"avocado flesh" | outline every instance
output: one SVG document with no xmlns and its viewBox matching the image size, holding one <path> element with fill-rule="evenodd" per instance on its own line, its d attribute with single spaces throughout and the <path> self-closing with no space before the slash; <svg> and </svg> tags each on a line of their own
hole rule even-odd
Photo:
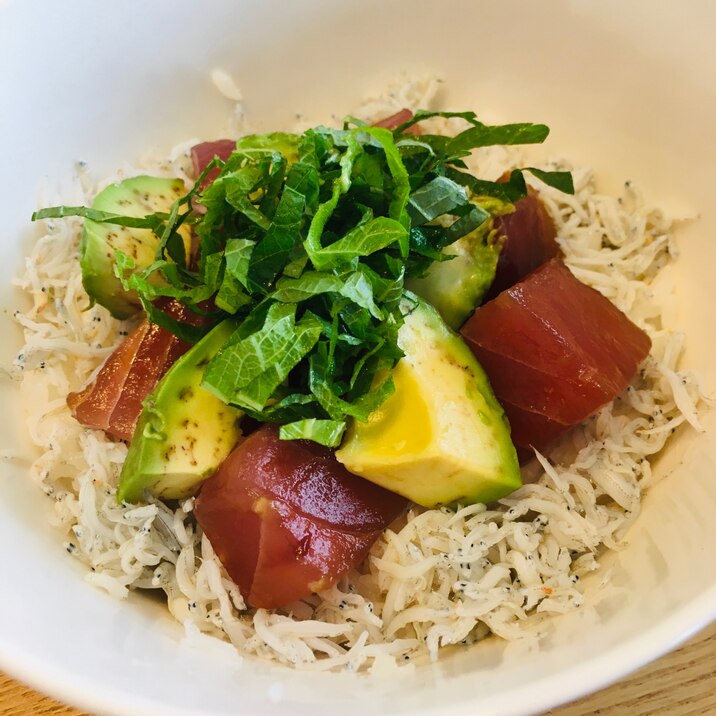
<svg viewBox="0 0 716 716">
<path fill-rule="evenodd" d="M 116 248 L 133 258 L 138 271 L 154 262 L 158 238 L 151 230 L 131 228 L 96 222 L 85 218 L 80 247 L 80 261 L 83 285 L 90 298 L 108 309 L 115 318 L 125 319 L 136 313 L 140 306 L 139 298 L 135 293 L 125 291 L 114 272 Z M 108 186 L 97 195 L 92 205 L 93 209 L 126 216 L 141 217 L 158 212 L 169 212 L 174 201 L 186 194 L 183 180 L 145 176 L 137 176 Z M 180 230 L 188 254 L 191 244 L 189 229 L 183 226 Z"/>
<path fill-rule="evenodd" d="M 178 499 L 190 496 L 206 478 L 212 475 L 241 438 L 242 434 L 239 423 L 243 413 L 225 403 L 200 385 L 206 363 L 224 344 L 237 327 L 233 321 L 224 321 L 209 332 L 203 339 L 177 360 L 146 399 L 121 473 L 117 501 L 135 502 L 141 499 L 145 489 L 164 499 Z"/>
<path fill-rule="evenodd" d="M 465 322 L 472 312 L 481 302 L 488 290 L 494 278 L 500 249 L 493 244 L 485 243 L 482 236 L 469 235 L 444 248 L 443 253 L 455 257 L 449 260 L 433 263 L 424 277 L 407 281 L 405 286 L 436 308 L 448 326 L 456 330 Z"/>
<path fill-rule="evenodd" d="M 353 421 L 341 448 L 335 454 L 348 470 L 426 507 L 456 503 L 493 502 L 520 487 L 521 479 L 517 457 L 503 410 L 495 398 L 486 376 L 469 349 L 445 324 L 435 309 L 423 301 L 418 301 L 417 307 L 408 315 L 399 333 L 398 342 L 405 354 L 393 371 L 395 391 L 365 423 Z"/>
</svg>

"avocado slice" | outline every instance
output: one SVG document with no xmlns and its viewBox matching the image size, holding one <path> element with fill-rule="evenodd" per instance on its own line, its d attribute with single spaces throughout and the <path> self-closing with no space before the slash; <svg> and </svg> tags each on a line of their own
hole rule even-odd
<svg viewBox="0 0 716 716">
<path fill-rule="evenodd" d="M 119 249 L 133 258 L 139 271 L 154 262 L 158 238 L 150 229 L 138 229 L 103 223 L 85 219 L 80 246 L 80 261 L 83 285 L 90 298 L 107 308 L 115 318 L 125 319 L 136 313 L 140 306 L 139 298 L 135 293 L 125 291 L 114 272 L 115 260 L 114 250 Z M 92 204 L 92 209 L 134 217 L 142 217 L 158 212 L 169 212 L 173 202 L 186 193 L 184 182 L 180 179 L 174 179 L 144 176 L 137 176 L 109 185 L 96 196 Z M 183 226 L 180 230 L 188 255 L 191 245 L 189 229 Z"/>
<path fill-rule="evenodd" d="M 456 503 L 493 502 L 520 487 L 521 479 L 516 451 L 510 439 L 510 429 L 501 407 L 495 398 L 486 376 L 467 346 L 443 321 L 436 310 L 425 302 L 417 299 L 399 332 L 398 343 L 405 354 L 393 370 L 395 391 L 365 423 L 355 421 L 350 425 L 345 440 L 335 456 L 350 471 L 426 507 Z"/>
<path fill-rule="evenodd" d="M 493 281 L 499 256 L 499 245 L 485 241 L 483 232 L 478 231 L 464 237 L 443 249 L 443 253 L 453 257 L 449 260 L 433 263 L 424 277 L 406 281 L 406 286 L 412 291 L 435 307 L 449 327 L 457 330 L 481 302 Z"/>
<path fill-rule="evenodd" d="M 213 473 L 242 437 L 239 423 L 243 415 L 241 411 L 225 403 L 201 386 L 204 369 L 209 359 L 215 355 L 235 330 L 236 324 L 230 319 L 216 326 L 200 341 L 176 361 L 145 400 L 121 474 L 117 496 L 118 501 L 135 502 L 141 499 L 145 488 L 161 499 L 178 499 L 192 495 L 201 483 Z"/>
</svg>

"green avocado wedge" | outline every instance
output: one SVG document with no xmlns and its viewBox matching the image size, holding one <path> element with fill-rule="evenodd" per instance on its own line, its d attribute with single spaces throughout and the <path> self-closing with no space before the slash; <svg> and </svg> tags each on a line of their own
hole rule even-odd
<svg viewBox="0 0 716 716">
<path fill-rule="evenodd" d="M 474 232 L 445 247 L 442 252 L 454 258 L 432 264 L 424 277 L 411 279 L 406 282 L 407 287 L 435 307 L 449 327 L 457 331 L 480 303 L 494 280 L 499 254 L 499 246 L 485 241 L 479 232 Z"/>
<path fill-rule="evenodd" d="M 131 228 L 108 223 L 99 223 L 85 218 L 80 247 L 80 261 L 83 285 L 92 300 L 108 309 L 113 316 L 123 320 L 137 312 L 141 306 L 139 298 L 135 293 L 126 291 L 114 273 L 116 248 L 134 259 L 137 272 L 153 263 L 159 239 L 150 229 Z M 133 217 L 142 217 L 159 212 L 169 212 L 172 204 L 186 193 L 183 180 L 145 176 L 137 176 L 109 185 L 95 197 L 92 208 L 99 211 Z M 186 251 L 190 250 L 190 237 L 188 229 L 183 228 L 179 230 L 183 237 Z"/>
<path fill-rule="evenodd" d="M 196 491 L 201 483 L 213 473 L 242 437 L 240 422 L 243 412 L 226 404 L 210 392 L 201 387 L 204 367 L 235 330 L 236 324 L 228 319 L 215 327 L 200 341 L 176 361 L 145 401 L 121 474 L 117 497 L 119 502 L 136 502 L 142 499 L 146 489 L 161 499 L 178 499 L 190 496 Z"/>
<path fill-rule="evenodd" d="M 336 456 L 348 470 L 426 507 L 458 503 L 493 502 L 522 486 L 516 451 L 510 439 L 509 425 L 482 369 L 467 346 L 444 322 L 436 310 L 424 301 L 416 299 L 398 334 L 398 344 L 405 354 L 393 371 L 395 391 L 365 423 L 353 421 Z"/>
</svg>

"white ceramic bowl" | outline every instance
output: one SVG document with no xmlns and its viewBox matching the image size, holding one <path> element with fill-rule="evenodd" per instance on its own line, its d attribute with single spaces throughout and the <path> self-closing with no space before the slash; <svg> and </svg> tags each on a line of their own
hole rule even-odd
<svg viewBox="0 0 716 716">
<path fill-rule="evenodd" d="M 11 309 L 17 300 L 8 285 L 34 232 L 28 223 L 41 177 L 61 186 L 78 158 L 89 160 L 96 177 L 153 146 L 165 150 L 184 137 L 214 137 L 231 107 L 207 82 L 208 71 L 219 64 L 234 74 L 245 94 L 247 108 L 259 129 L 289 125 L 296 110 L 314 118 L 349 111 L 359 98 L 399 70 L 433 70 L 446 79 L 444 103 L 455 108 L 472 108 L 502 119 L 544 121 L 552 127 L 549 150 L 595 166 L 607 188 L 628 177 L 637 181 L 649 199 L 676 213 L 701 214 L 678 233 L 682 253 L 677 265 L 676 322 L 690 336 L 685 362 L 701 371 L 706 386 L 716 386 L 714 328 L 716 324 L 716 221 L 712 178 L 716 160 L 716 57 L 712 45 L 716 6 L 708 0 L 687 3 L 562 0 L 549 3 L 443 0 L 439 2 L 366 0 L 240 1 L 128 0 L 120 2 L 15 0 L 0 2 L 0 133 L 3 139 L 0 263 L 2 307 Z M 493 640 L 428 667 L 398 673 L 387 680 L 341 675 L 307 675 L 236 658 L 216 644 L 198 648 L 181 642 L 181 630 L 158 607 L 138 597 L 121 604 L 83 582 L 81 567 L 63 553 L 60 536 L 46 524 L 47 504 L 20 466 L 3 465 L 0 476 L 0 560 L 3 584 L 0 608 L 0 668 L 59 698 L 100 714 L 208 714 L 320 716 L 327 714 L 528 714 L 595 690 L 671 648 L 716 617 L 716 425 L 712 414 L 706 416 L 707 434 L 684 431 L 657 465 L 668 478 L 653 490 L 626 549 L 604 561 L 611 570 L 610 586 L 582 611 L 558 619 L 537 650 Z M 24 445 L 19 407 L 12 384 L 2 382 L 2 447 Z M 20 336 L 7 311 L 0 318 L 2 365 L 11 359 Z"/>
</svg>

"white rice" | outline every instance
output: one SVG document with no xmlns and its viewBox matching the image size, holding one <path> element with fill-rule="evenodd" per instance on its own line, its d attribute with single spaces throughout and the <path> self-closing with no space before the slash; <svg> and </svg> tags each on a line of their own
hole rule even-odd
<svg viewBox="0 0 716 716">
<path fill-rule="evenodd" d="M 650 335 L 654 345 L 651 354 L 628 391 L 592 419 L 572 432 L 548 460 L 541 456 L 531 482 L 496 505 L 470 505 L 457 511 L 412 509 L 405 520 L 378 539 L 365 563 L 330 589 L 275 612 L 247 609 L 237 588 L 228 577 L 192 518 L 193 499 L 186 500 L 174 511 L 156 500 L 146 505 L 118 506 L 114 494 L 127 447 L 75 422 L 65 404 L 66 394 L 83 386 L 130 327 L 111 318 L 103 307 L 91 307 L 83 288 L 76 254 L 82 223 L 77 219 L 45 221 L 46 232 L 26 259 L 24 275 L 17 282 L 31 298 L 32 308 L 15 316 L 24 329 L 26 342 L 14 365 L 28 411 L 28 430 L 40 453 L 31 468 L 32 476 L 54 501 L 56 523 L 67 534 L 65 548 L 89 567 L 86 580 L 122 599 L 131 589 L 162 588 L 172 615 L 186 626 L 188 639 L 204 633 L 230 641 L 240 652 L 308 669 L 375 668 L 426 656 L 434 659 L 443 646 L 473 642 L 491 633 L 507 639 L 518 638 L 546 615 L 566 612 L 583 604 L 580 578 L 599 568 L 598 556 L 606 549 L 617 549 L 640 511 L 642 494 L 653 482 L 648 457 L 659 452 L 675 429 L 685 422 L 700 430 L 697 412 L 700 390 L 694 375 L 678 367 L 685 336 L 665 330 L 652 289 L 657 273 L 676 256 L 670 223 L 660 211 L 646 208 L 635 188 L 627 183 L 620 199 L 598 195 L 590 170 L 572 167 L 577 193 L 572 198 L 534 181 L 556 225 L 567 263 L 579 279 L 601 291 Z M 354 113 L 372 121 L 405 107 L 428 107 L 438 82 L 430 79 L 406 82 L 367 102 Z M 518 152 L 497 148 L 478 152 L 472 161 L 482 176 L 496 177 L 519 161 Z M 186 177 L 191 139 L 176 149 L 167 161 L 152 161 L 152 173 Z M 80 166 L 75 191 L 88 203 L 95 194 Z M 241 94 L 225 75 L 215 73 L 214 81 L 237 100 Z M 44 196 L 41 205 L 59 203 L 61 198 Z M 452 123 L 432 122 L 439 131 Z M 119 176 L 138 172 L 126 166 Z"/>
</svg>

